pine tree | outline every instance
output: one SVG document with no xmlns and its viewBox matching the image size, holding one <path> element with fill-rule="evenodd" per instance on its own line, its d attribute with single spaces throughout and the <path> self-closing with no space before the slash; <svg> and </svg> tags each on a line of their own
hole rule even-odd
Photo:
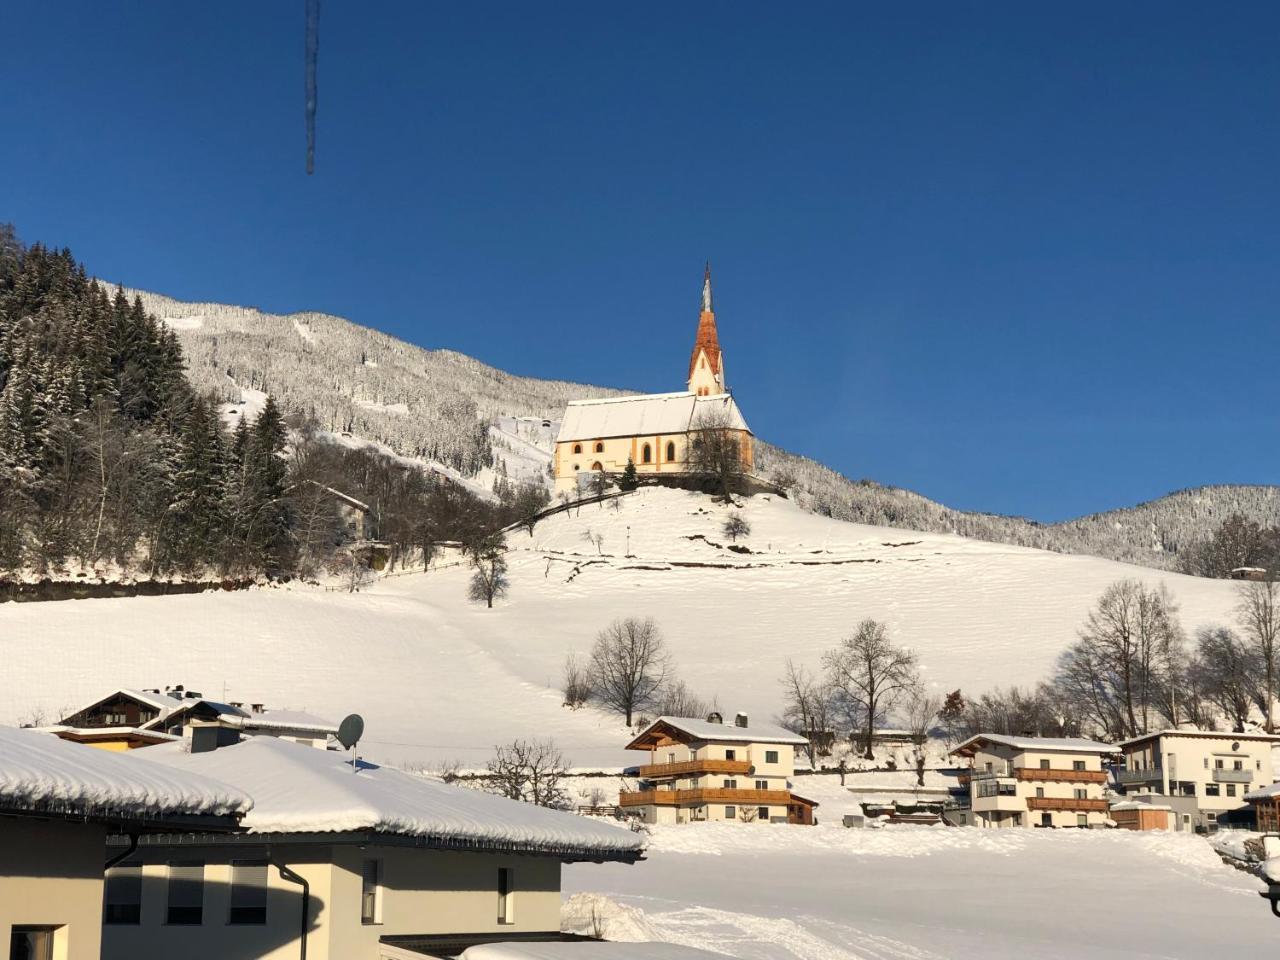
<svg viewBox="0 0 1280 960">
<path fill-rule="evenodd" d="M 638 474 L 634 463 L 630 457 L 629 457 L 625 468 L 617 484 L 621 490 L 629 492 L 637 489 L 639 482 Z"/>
</svg>

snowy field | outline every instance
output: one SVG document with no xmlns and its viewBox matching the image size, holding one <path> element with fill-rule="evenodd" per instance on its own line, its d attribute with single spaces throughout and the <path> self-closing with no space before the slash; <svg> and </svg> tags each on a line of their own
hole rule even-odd
<svg viewBox="0 0 1280 960">
<path fill-rule="evenodd" d="M 1133 960 L 1137 958 L 1271 958 L 1280 950 L 1280 924 L 1257 893 L 1261 881 L 1224 865 L 1203 839 L 1178 834 L 1087 831 L 994 830 L 904 826 L 865 830 L 716 823 L 655 829 L 648 859 L 633 866 L 573 865 L 565 871 L 566 916 L 589 916 L 592 903 L 608 919 L 607 935 L 621 939 L 669 941 L 723 952 L 743 960 L 1030 960 Z"/>
<path fill-rule="evenodd" d="M 463 567 L 388 578 L 356 595 L 304 585 L 236 593 L 0 605 L 0 723 L 58 715 L 116 686 L 147 687 L 181 683 L 211 696 L 305 710 L 332 718 L 359 711 L 368 721 L 363 751 L 371 759 L 481 766 L 495 745 L 528 734 L 554 737 L 575 767 L 618 767 L 640 759 L 618 748 L 627 735 L 619 720 L 588 710 L 564 710 L 557 684 L 566 653 L 587 651 L 596 632 L 617 616 L 653 615 L 669 641 L 680 675 L 702 696 L 716 697 L 721 708 L 769 720 L 779 711 L 779 676 L 787 656 L 814 666 L 864 616 L 885 620 L 894 639 L 917 650 L 926 679 L 942 690 L 982 691 L 994 684 L 1032 683 L 1045 675 L 1103 588 L 1121 576 L 1166 583 L 1180 604 L 1185 628 L 1229 620 L 1235 596 L 1231 583 L 1195 579 L 1093 558 L 1064 555 L 948 536 L 855 525 L 807 514 L 777 497 L 752 497 L 743 510 L 753 528 L 744 553 L 730 551 L 719 530 L 727 509 L 694 494 L 654 488 L 621 499 L 619 510 L 592 505 L 510 534 L 511 596 L 491 611 L 464 599 L 468 573 Z"/>
</svg>

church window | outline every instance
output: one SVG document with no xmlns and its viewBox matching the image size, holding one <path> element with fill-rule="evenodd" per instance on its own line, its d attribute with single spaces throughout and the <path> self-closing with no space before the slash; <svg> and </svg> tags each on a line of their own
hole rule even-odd
<svg viewBox="0 0 1280 960">
<path fill-rule="evenodd" d="M 648 464 L 652 462 L 652 455 L 651 446 L 647 443 L 643 445 L 642 452 L 642 463 Z"/>
<path fill-rule="evenodd" d="M 675 446 L 674 442 L 668 442 L 666 449 L 666 458 L 668 462 L 674 462 L 676 458 L 675 453 Z"/>
<path fill-rule="evenodd" d="M 591 470 L 599 472 L 603 470 L 602 464 L 598 461 L 592 464 Z"/>
<path fill-rule="evenodd" d="M 582 451 L 582 445 L 579 443 L 574 445 L 573 450 L 573 454 L 580 454 Z"/>
<path fill-rule="evenodd" d="M 594 452 L 598 453 L 602 453 L 604 450 L 604 445 L 601 441 L 597 441 L 594 446 Z"/>
</svg>

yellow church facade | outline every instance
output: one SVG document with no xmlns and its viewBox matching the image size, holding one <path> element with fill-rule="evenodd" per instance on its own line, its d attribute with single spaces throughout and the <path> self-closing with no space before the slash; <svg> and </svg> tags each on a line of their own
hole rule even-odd
<svg viewBox="0 0 1280 960">
<path fill-rule="evenodd" d="M 712 303 L 709 265 L 704 275 L 701 315 L 688 369 L 687 389 L 679 392 L 575 401 L 567 405 L 555 446 L 553 463 L 556 493 L 577 491 L 600 475 L 620 475 L 630 460 L 640 476 L 665 475 L 673 477 L 690 474 L 690 446 L 697 431 L 711 425 L 735 433 L 744 473 L 750 474 L 754 468 L 753 436 L 725 382 L 723 353 L 720 347 Z"/>
</svg>

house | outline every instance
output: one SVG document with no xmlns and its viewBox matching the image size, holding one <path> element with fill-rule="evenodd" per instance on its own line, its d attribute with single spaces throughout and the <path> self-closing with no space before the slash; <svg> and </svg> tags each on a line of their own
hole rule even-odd
<svg viewBox="0 0 1280 960">
<path fill-rule="evenodd" d="M 198 830 L 211 837 L 236 830 L 251 801 L 240 791 L 209 779 L 126 756 L 95 750 L 34 731 L 0 727 L 0 952 L 0 956 L 30 960 L 99 960 L 103 924 L 104 876 L 108 832 L 129 835 Z"/>
<path fill-rule="evenodd" d="M 720 347 L 712 302 L 710 267 L 706 266 L 699 323 L 690 360 L 685 390 L 681 392 L 572 401 L 568 404 L 555 443 L 553 463 L 556 492 L 575 492 L 595 477 L 622 474 L 629 460 L 643 479 L 677 482 L 691 477 L 690 448 L 700 429 L 711 424 L 732 434 L 745 475 L 754 469 L 753 436 L 725 383 L 724 354 Z"/>
<path fill-rule="evenodd" d="M 1254 810 L 1256 830 L 1260 833 L 1280 834 L 1280 783 L 1273 783 L 1245 794 L 1245 799 Z"/>
<path fill-rule="evenodd" d="M 1219 818 L 1244 810 L 1248 806 L 1245 797 L 1254 784 L 1269 785 L 1275 780 L 1272 759 L 1272 746 L 1280 743 L 1280 737 L 1263 733 L 1228 733 L 1194 730 L 1163 730 L 1126 740 L 1119 744 L 1125 766 L 1117 772 L 1117 780 L 1127 798 L 1138 798 L 1155 795 L 1160 803 L 1172 807 L 1174 829 L 1210 832 L 1217 829 Z"/>
<path fill-rule="evenodd" d="M 238 836 L 196 833 L 181 838 L 145 836 L 134 853 L 112 872 L 131 877 L 131 900 L 103 930 L 104 960 L 129 960 L 141 956 L 181 956 L 185 960 L 222 960 L 229 957 L 293 960 L 303 949 L 310 960 L 372 960 L 456 954 L 471 944 L 512 939 L 559 940 L 561 864 L 584 861 L 635 862 L 643 852 L 641 835 L 611 825 L 435 781 L 272 737 L 260 736 L 195 754 L 173 744 L 144 751 L 152 763 L 230 783 L 253 799 Z"/>
<path fill-rule="evenodd" d="M 968 788 L 968 810 L 947 815 L 953 822 L 989 827 L 1098 827 L 1106 825 L 1108 806 L 1103 792 L 1109 777 L 1102 763 L 1118 752 L 1115 746 L 1086 739 L 1025 737 L 982 733 L 969 738 L 951 751 L 951 755 L 969 760 L 969 770 L 960 779 Z"/>
<path fill-rule="evenodd" d="M 330 738 L 336 735 L 338 727 L 333 721 L 302 711 L 269 709 L 259 702 L 247 706 L 241 702 L 224 703 L 201 698 L 187 701 L 157 724 L 168 734 L 183 737 L 191 741 L 194 749 L 199 750 L 209 737 L 218 738 L 220 745 L 237 742 L 241 736 L 271 736 L 326 750 Z"/>
<path fill-rule="evenodd" d="M 807 742 L 787 729 L 767 724 L 751 725 L 747 713 L 738 713 L 732 725 L 723 723 L 720 714 L 712 713 L 705 719 L 660 716 L 627 745 L 627 749 L 649 751 L 651 763 L 638 767 L 638 789 L 620 792 L 619 804 L 625 813 L 647 823 L 682 823 L 711 820 L 735 820 L 768 823 L 812 823 L 815 803 L 791 793 L 790 780 L 794 773 L 794 750 Z"/>
<path fill-rule="evenodd" d="M 158 719 L 162 719 L 182 704 L 185 690 L 180 686 L 164 694 L 157 689 L 144 689 L 118 688 L 89 704 L 74 711 L 58 721 L 58 725 L 73 728 L 97 728 L 112 727 L 144 729 Z"/>
</svg>

